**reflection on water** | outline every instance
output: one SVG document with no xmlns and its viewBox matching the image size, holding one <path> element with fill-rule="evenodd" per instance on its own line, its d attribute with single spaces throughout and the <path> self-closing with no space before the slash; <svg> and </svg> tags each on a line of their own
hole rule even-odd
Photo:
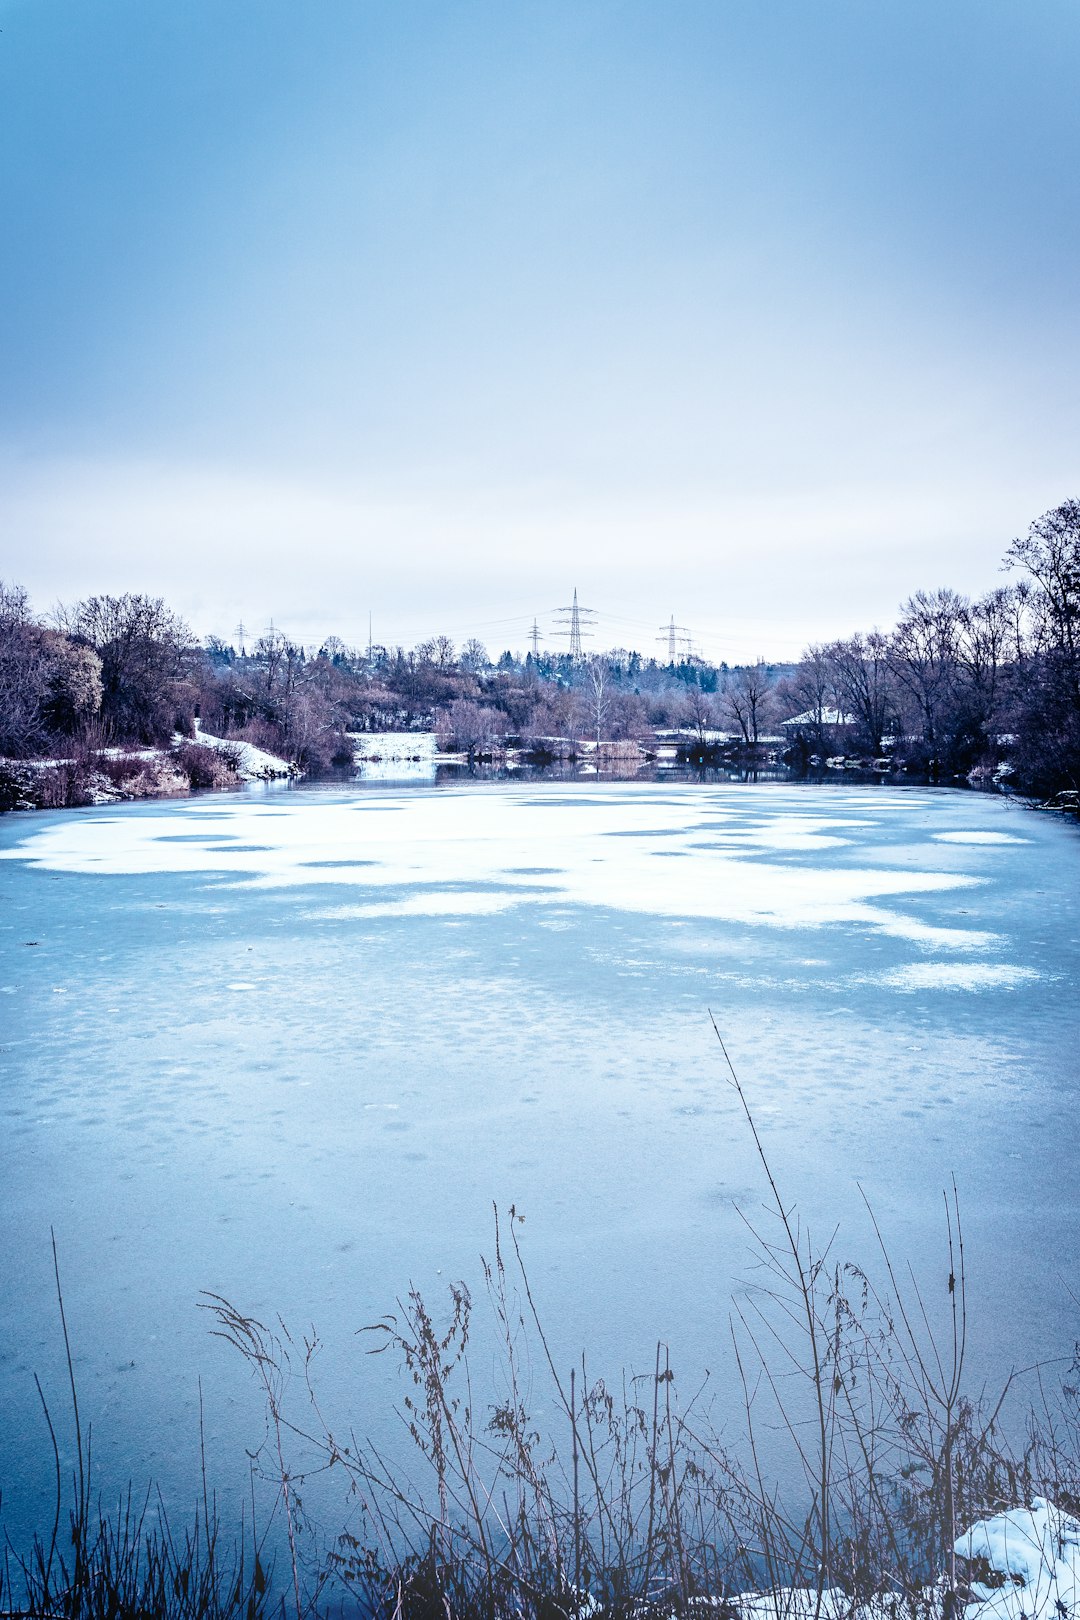
<svg viewBox="0 0 1080 1620">
<path fill-rule="evenodd" d="M 946 791 L 689 782 L 474 782 L 432 787 L 323 785 L 7 820 L 0 828 L 0 1141 L 0 1280 L 6 1305 L 0 1356 L 0 1480 L 15 1514 L 48 1494 L 48 1471 L 33 1371 L 58 1395 L 64 1378 L 50 1288 L 49 1226 L 57 1228 L 84 1402 L 109 1477 L 157 1475 L 182 1496 L 197 1477 L 197 1379 L 202 1378 L 212 1462 L 259 1440 L 256 1400 L 195 1309 L 202 1287 L 324 1333 L 324 1377 L 356 1419 L 393 1443 L 377 1367 L 357 1352 L 354 1329 L 381 1316 L 411 1279 L 427 1290 L 478 1271 L 494 1201 L 520 1207 L 534 1284 L 560 1358 L 588 1344 L 595 1367 L 647 1363 L 657 1335 L 670 1340 L 688 1373 L 709 1367 L 726 1388 L 728 1295 L 746 1267 L 737 1202 L 754 1208 L 762 1192 L 739 1112 L 717 1060 L 710 1008 L 742 1074 L 782 1186 L 818 1231 L 842 1223 L 839 1252 L 867 1252 L 861 1182 L 899 1252 L 936 1275 L 941 1187 L 956 1172 L 967 1223 L 974 1337 L 987 1368 L 1071 1347 L 1074 1325 L 1060 1275 L 1078 1237 L 1074 1131 L 1079 869 L 1076 832 L 999 801 Z"/>
</svg>

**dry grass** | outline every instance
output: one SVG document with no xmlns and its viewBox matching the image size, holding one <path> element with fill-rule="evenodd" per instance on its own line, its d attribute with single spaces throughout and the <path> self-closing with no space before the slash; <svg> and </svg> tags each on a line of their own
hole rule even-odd
<svg viewBox="0 0 1080 1620">
<path fill-rule="evenodd" d="M 707 1384 L 684 1394 L 662 1343 L 648 1372 L 609 1382 L 591 1373 L 584 1355 L 573 1367 L 558 1366 L 533 1299 L 514 1209 L 495 1217 L 493 1255 L 483 1266 L 483 1289 L 499 1358 L 479 1397 L 470 1364 L 475 1302 L 466 1284 L 454 1282 L 440 1311 L 413 1289 L 365 1333 L 365 1351 L 396 1360 L 407 1389 L 398 1411 L 412 1454 L 388 1457 L 358 1431 L 327 1416 L 317 1378 L 318 1340 L 264 1324 L 217 1295 L 204 1297 L 214 1330 L 250 1366 L 266 1410 L 265 1438 L 252 1459 L 266 1522 L 280 1520 L 285 1577 L 273 1583 L 273 1605 L 294 1620 L 313 1620 L 340 1607 L 379 1620 L 642 1620 L 709 1609 L 734 1620 L 745 1592 L 769 1593 L 764 1608 L 779 1620 L 871 1612 L 891 1620 L 949 1620 L 970 1595 L 954 1545 L 967 1524 L 1042 1494 L 1070 1510 L 1080 1501 L 1080 1397 L 1074 1384 L 1051 1398 L 1037 1372 L 1024 1404 L 1009 1383 L 992 1397 L 967 1387 L 967 1292 L 963 1236 L 955 1188 L 944 1199 L 942 1271 L 931 1292 L 899 1274 L 881 1234 L 873 1268 L 838 1263 L 817 1248 L 777 1186 L 749 1102 L 722 1052 L 769 1193 L 765 1216 L 746 1227 L 756 1266 L 754 1286 L 731 1307 L 735 1384 L 724 1392 L 726 1410 L 742 1407 L 741 1433 L 719 1435 Z M 92 1508 L 89 1458 L 71 1380 L 79 1469 L 70 1486 L 70 1537 L 61 1537 L 60 1462 L 54 1527 L 6 1570 L 7 1615 L 118 1620 L 151 1615 L 186 1620 L 261 1620 L 271 1589 L 249 1527 L 223 1555 L 209 1490 L 181 1538 L 146 1523 L 146 1501 L 128 1497 L 107 1516 Z M 304 1505 L 313 1482 L 341 1481 L 343 1526 L 328 1543 Z"/>
</svg>

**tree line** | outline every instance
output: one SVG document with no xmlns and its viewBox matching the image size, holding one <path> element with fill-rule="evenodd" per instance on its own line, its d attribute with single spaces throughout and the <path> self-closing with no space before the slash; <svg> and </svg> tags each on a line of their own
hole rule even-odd
<svg viewBox="0 0 1080 1620">
<path fill-rule="evenodd" d="M 973 600 L 950 589 L 917 592 L 902 606 L 896 626 L 887 633 L 875 630 L 806 650 L 784 693 L 801 711 L 793 743 L 805 755 L 847 745 L 875 756 L 897 753 L 933 778 L 1007 770 L 1022 790 L 1044 796 L 1080 789 L 1080 501 L 1070 500 L 1040 517 L 1007 550 L 1003 566 L 1008 582 Z"/>
<path fill-rule="evenodd" d="M 838 754 L 915 769 L 937 779 L 1006 768 L 1024 791 L 1045 795 L 1080 789 L 1080 501 L 1068 501 L 1036 520 L 1005 554 L 1007 582 L 974 601 L 950 589 L 917 592 L 904 604 L 893 629 L 863 631 L 825 645 L 810 645 L 796 665 L 718 666 L 696 658 L 666 664 L 623 649 L 576 660 L 564 653 L 490 656 L 482 643 L 436 636 L 411 648 L 352 648 L 336 637 L 307 648 L 275 628 L 240 649 L 214 636 L 201 641 L 161 599 L 138 594 L 94 596 L 40 618 L 19 586 L 0 584 L 0 756 L 25 761 L 75 750 L 168 745 L 177 733 L 190 738 L 197 718 L 209 734 L 254 743 L 313 772 L 353 760 L 352 732 L 435 729 L 446 744 L 475 757 L 511 741 L 541 756 L 556 739 L 649 740 L 662 728 L 682 731 L 689 752 L 705 760 L 723 748 L 755 751 L 767 737 L 792 762 L 810 767 Z"/>
</svg>

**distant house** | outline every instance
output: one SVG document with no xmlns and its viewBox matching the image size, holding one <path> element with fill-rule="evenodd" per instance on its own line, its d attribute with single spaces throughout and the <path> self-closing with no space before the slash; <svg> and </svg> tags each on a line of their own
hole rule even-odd
<svg viewBox="0 0 1080 1620">
<path fill-rule="evenodd" d="M 830 727 L 847 727 L 856 724 L 855 718 L 833 708 L 823 708 L 819 711 L 811 709 L 781 722 L 783 727 L 794 731 Z"/>
</svg>

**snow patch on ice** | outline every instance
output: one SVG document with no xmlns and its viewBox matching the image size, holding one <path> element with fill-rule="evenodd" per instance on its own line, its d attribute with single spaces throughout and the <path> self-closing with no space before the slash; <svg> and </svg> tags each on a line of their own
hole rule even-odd
<svg viewBox="0 0 1080 1620">
<path fill-rule="evenodd" d="M 926 950 L 987 951 L 1001 943 L 1001 936 L 991 931 L 959 928 L 930 924 L 916 918 L 898 914 L 876 927 L 877 932 L 912 943 Z"/>
<path fill-rule="evenodd" d="M 421 916 L 492 915 L 508 910 L 533 896 L 509 893 L 440 892 L 413 895 L 397 900 L 369 903 L 348 904 L 311 910 L 306 915 L 312 920 L 335 921 L 362 918 Z"/>
<path fill-rule="evenodd" d="M 912 897 L 956 893 L 987 881 L 970 874 L 829 859 L 837 833 L 854 834 L 859 824 L 843 814 L 777 813 L 775 796 L 617 787 L 571 794 L 522 786 L 489 793 L 462 788 L 362 794 L 290 795 L 272 802 L 256 799 L 209 800 L 128 815 L 58 818 L 0 854 L 0 859 L 21 859 L 46 870 L 115 875 L 215 873 L 220 886 L 274 890 L 303 889 L 322 900 L 307 914 L 327 919 L 482 916 L 529 904 L 539 920 L 544 909 L 571 906 L 686 920 L 793 930 L 848 925 L 940 954 L 993 952 L 1002 942 L 986 930 L 928 922 L 903 906 Z M 872 980 L 899 990 L 1011 986 L 1036 975 L 1025 969 L 977 962 L 963 968 L 931 961 Z M 690 859 L 656 860 L 661 832 L 664 849 Z M 423 741 L 419 734 L 405 734 L 411 747 Z"/>
<path fill-rule="evenodd" d="M 863 982 L 881 984 L 903 991 L 934 989 L 970 991 L 993 989 L 1011 989 L 1041 977 L 1033 968 L 997 963 L 955 963 L 931 962 L 906 965 L 881 974 L 868 976 Z"/>
<path fill-rule="evenodd" d="M 984 831 L 972 830 L 935 833 L 931 836 L 938 842 L 965 845 L 1016 845 L 1029 843 L 1030 840 L 1010 834 L 993 831 Z"/>
</svg>

